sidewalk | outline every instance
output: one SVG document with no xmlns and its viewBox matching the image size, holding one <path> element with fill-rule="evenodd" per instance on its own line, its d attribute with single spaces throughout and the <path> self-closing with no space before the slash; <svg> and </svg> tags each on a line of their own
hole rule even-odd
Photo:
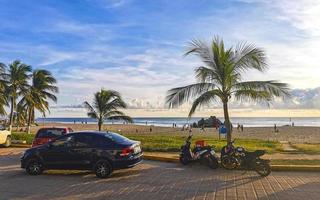
<svg viewBox="0 0 320 200">
<path fill-rule="evenodd" d="M 277 153 L 273 154 L 267 154 L 261 157 L 265 159 L 276 160 L 320 160 L 320 155 L 318 154 L 313 155 L 309 154 L 290 154 L 280 153 Z M 144 152 L 144 155 L 147 156 L 158 156 L 175 159 L 179 159 L 179 152 Z M 220 155 L 220 153 L 216 153 L 218 154 L 219 157 Z"/>
<path fill-rule="evenodd" d="M 279 154 L 272 154 L 264 155 L 263 158 L 271 160 L 271 167 L 273 171 L 320 171 L 320 165 L 309 165 L 293 164 L 295 165 L 289 164 L 272 164 L 272 160 L 316 160 L 320 160 L 320 155 L 316 155 L 296 154 L 283 154 L 277 153 Z M 179 163 L 179 153 L 177 152 L 144 152 L 144 159 L 149 160 Z"/>
</svg>

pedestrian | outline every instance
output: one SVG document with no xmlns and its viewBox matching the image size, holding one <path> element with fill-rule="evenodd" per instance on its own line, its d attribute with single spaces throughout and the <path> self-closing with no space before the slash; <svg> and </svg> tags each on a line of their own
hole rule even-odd
<svg viewBox="0 0 320 200">
<path fill-rule="evenodd" d="M 278 125 L 274 124 L 274 132 L 277 132 L 277 126 Z"/>
<path fill-rule="evenodd" d="M 150 132 L 152 132 L 152 126 L 150 126 Z"/>
<path fill-rule="evenodd" d="M 292 127 L 294 127 L 294 122 L 292 122 Z"/>
<path fill-rule="evenodd" d="M 244 130 L 244 128 L 243 123 L 240 127 L 242 133 Z"/>
<path fill-rule="evenodd" d="M 237 131 L 239 131 L 241 127 L 239 123 L 237 125 Z"/>
</svg>

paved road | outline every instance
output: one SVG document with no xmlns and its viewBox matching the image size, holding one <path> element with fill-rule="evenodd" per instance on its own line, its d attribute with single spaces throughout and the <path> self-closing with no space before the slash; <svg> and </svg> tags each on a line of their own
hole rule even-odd
<svg viewBox="0 0 320 200">
<path fill-rule="evenodd" d="M 149 200 L 166 199 L 238 199 L 298 199 L 313 200 L 320 199 L 320 173 L 282 172 L 274 172 L 269 176 L 265 178 L 261 178 L 253 172 L 249 172 L 245 173 L 240 171 L 212 170 L 200 165 L 195 165 L 184 167 L 177 164 L 146 161 L 142 164 L 134 168 L 117 171 L 108 179 L 99 179 L 89 172 L 81 172 L 51 171 L 39 176 L 30 176 L 20 169 L 19 163 L 20 149 L 6 149 L 0 148 L 0 199 L 109 199 L 132 199 L 136 200 L 145 199 Z"/>
</svg>

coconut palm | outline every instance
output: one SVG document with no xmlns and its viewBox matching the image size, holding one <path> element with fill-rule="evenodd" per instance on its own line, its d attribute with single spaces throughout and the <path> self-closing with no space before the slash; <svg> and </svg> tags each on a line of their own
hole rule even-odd
<svg viewBox="0 0 320 200">
<path fill-rule="evenodd" d="M 84 104 L 88 111 L 87 115 L 92 118 L 97 119 L 98 123 L 98 128 L 100 132 L 104 121 L 107 120 L 112 120 L 116 119 L 123 120 L 128 122 L 132 122 L 132 121 L 131 117 L 127 116 L 122 112 L 117 109 L 123 109 L 127 107 L 125 102 L 122 99 L 119 93 L 115 91 L 111 90 L 107 90 L 101 89 L 102 90 L 94 94 L 94 98 L 92 106 L 86 101 Z"/>
<path fill-rule="evenodd" d="M 28 126 L 28 133 L 30 133 L 31 122 L 34 120 L 35 110 L 36 110 L 40 111 L 45 117 L 45 112 L 50 110 L 49 109 L 49 100 L 56 102 L 57 98 L 54 93 L 58 93 L 58 87 L 54 85 L 58 82 L 56 80 L 50 72 L 46 70 L 34 70 L 32 74 L 32 79 L 31 77 L 32 82 L 29 89 L 23 96 L 19 103 L 19 105 L 20 105 L 27 110 L 28 116 L 27 122 Z"/>
<path fill-rule="evenodd" d="M 174 88 L 168 91 L 166 101 L 170 107 L 175 107 L 191 100 L 193 100 L 192 106 L 189 113 L 189 118 L 195 112 L 197 107 L 217 101 L 222 103 L 223 107 L 225 123 L 227 130 L 227 142 L 231 141 L 231 124 L 228 109 L 228 104 L 231 98 L 242 101 L 269 102 L 275 97 L 283 97 L 289 95 L 289 90 L 288 85 L 274 80 L 266 81 L 243 81 L 243 76 L 247 71 L 252 69 L 264 72 L 267 68 L 265 52 L 251 44 L 241 43 L 234 47 L 226 48 L 222 39 L 216 36 L 209 46 L 205 42 L 198 40 L 192 40 L 190 48 L 184 55 L 194 54 L 200 58 L 204 65 L 195 69 L 195 75 L 197 79 L 197 83 L 182 87 Z"/>
<path fill-rule="evenodd" d="M 6 93 L 10 102 L 10 116 L 9 120 L 10 130 L 12 130 L 12 126 L 13 122 L 14 112 L 16 108 L 16 101 L 19 96 L 22 96 L 28 91 L 29 87 L 28 81 L 30 77 L 31 68 L 32 67 L 23 63 L 18 60 L 15 60 L 14 62 L 10 64 L 8 68 L 8 73 L 5 75 L 8 77 L 8 81 L 6 91 Z"/>
</svg>

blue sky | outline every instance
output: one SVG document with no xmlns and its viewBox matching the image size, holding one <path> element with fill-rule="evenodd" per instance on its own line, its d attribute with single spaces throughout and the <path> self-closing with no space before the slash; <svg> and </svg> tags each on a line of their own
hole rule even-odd
<svg viewBox="0 0 320 200">
<path fill-rule="evenodd" d="M 294 88 L 306 89 L 319 87 L 320 61 L 318 50 L 320 43 L 320 3 L 316 0 L 303 0 L 299 1 L 281 0 L 200 0 L 196 1 L 186 0 L 94 0 L 30 0 L 26 1 L 16 0 L 0 0 L 0 62 L 9 63 L 15 59 L 19 59 L 35 68 L 43 68 L 51 70 L 57 78 L 60 89 L 58 105 L 77 105 L 86 100 L 90 100 L 93 93 L 102 87 L 120 91 L 131 107 L 162 107 L 165 94 L 168 89 L 194 82 L 193 69 L 201 64 L 195 57 L 182 57 L 188 43 L 192 39 L 197 38 L 209 41 L 216 35 L 222 36 L 228 45 L 233 45 L 238 42 L 247 41 L 265 49 L 268 55 L 270 68 L 266 74 L 260 74 L 256 72 L 250 72 L 246 75 L 247 79 L 275 79 L 287 82 Z"/>
</svg>

